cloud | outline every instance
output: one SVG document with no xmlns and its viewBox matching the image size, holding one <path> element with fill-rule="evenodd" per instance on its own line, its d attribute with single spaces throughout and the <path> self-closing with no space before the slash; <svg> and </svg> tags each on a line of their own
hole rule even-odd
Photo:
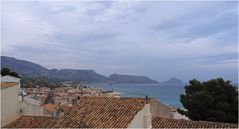
<svg viewBox="0 0 239 129">
<path fill-rule="evenodd" d="M 4 52 L 9 50 L 11 45 L 20 45 L 18 46 L 25 45 L 40 45 L 38 44 L 28 44 L 29 41 L 35 41 L 33 40 L 39 41 L 43 41 L 47 39 L 49 35 L 55 33 L 55 28 L 46 20 L 42 19 L 36 15 L 15 3 L 11 3 L 3 2 L 4 5 L 2 11 L 2 47 L 5 48 L 1 50 Z"/>
<path fill-rule="evenodd" d="M 191 40 L 198 38 L 215 35 L 219 33 L 224 33 L 228 34 L 228 31 L 233 31 L 231 30 L 237 31 L 237 25 L 238 21 L 237 16 L 237 6 L 232 6 L 236 2 L 226 3 L 221 2 L 223 3 L 211 4 L 203 6 L 198 9 L 199 10 L 193 11 L 189 11 L 185 14 L 182 16 L 178 16 L 178 15 L 169 20 L 163 22 L 157 25 L 152 26 L 153 32 L 153 33 L 157 33 L 157 31 L 165 33 L 170 35 L 168 40 L 171 40 L 170 44 L 171 43 L 186 43 Z M 226 35 L 227 38 L 230 35 Z"/>
<path fill-rule="evenodd" d="M 135 14 L 144 12 L 147 8 L 149 6 L 148 2 L 144 2 L 144 4 L 141 3 L 136 1 L 100 1 L 96 2 L 88 1 L 83 1 L 63 2 L 57 2 L 53 1 L 55 2 L 38 2 L 39 7 L 43 8 L 47 11 L 46 12 L 55 14 L 59 15 L 63 15 L 73 17 L 77 17 L 80 23 L 83 20 L 90 22 L 117 22 L 120 20 L 122 20 L 127 17 L 131 16 Z"/>
<path fill-rule="evenodd" d="M 38 63 L 48 68 L 94 69 L 100 73 L 107 75 L 111 73 L 121 73 L 130 74 L 147 75 L 157 80 L 166 80 L 168 77 L 175 76 L 188 80 L 194 77 L 205 79 L 215 76 L 223 76 L 235 80 L 237 68 L 237 47 L 238 37 L 237 24 L 238 8 L 235 2 L 151 2 L 125 1 L 121 2 L 115 1 L 100 1 L 96 2 L 88 1 L 77 1 L 65 2 L 61 1 L 27 2 L 10 2 L 4 1 L 2 12 L 2 54 L 15 57 L 20 59 L 24 59 Z"/>
</svg>

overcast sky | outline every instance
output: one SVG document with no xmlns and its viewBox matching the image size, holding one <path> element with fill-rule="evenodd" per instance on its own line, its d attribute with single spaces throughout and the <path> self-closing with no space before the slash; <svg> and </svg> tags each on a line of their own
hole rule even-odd
<svg viewBox="0 0 239 129">
<path fill-rule="evenodd" d="M 98 73 L 108 76 L 113 73 L 140 75 L 144 75 L 149 77 L 158 81 L 162 81 L 166 80 L 170 77 L 176 77 L 186 82 L 191 79 L 196 78 L 200 80 L 207 80 L 212 78 L 221 77 L 237 82 L 238 78 L 237 72 L 238 56 L 238 18 L 238 4 L 235 2 L 138 2 L 134 1 L 116 2 L 81 2 L 77 1 L 69 2 L 16 2 L 12 1 L 10 2 L 2 2 L 2 29 L 1 54 L 4 55 L 26 60 L 39 64 L 49 69 L 54 68 L 60 69 L 64 68 L 77 69 L 93 69 Z"/>
</svg>

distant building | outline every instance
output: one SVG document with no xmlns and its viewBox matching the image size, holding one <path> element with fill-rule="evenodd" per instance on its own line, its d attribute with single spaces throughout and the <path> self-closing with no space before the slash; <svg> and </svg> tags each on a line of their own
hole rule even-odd
<svg viewBox="0 0 239 129">
<path fill-rule="evenodd" d="M 44 109 L 44 115 L 47 116 L 55 117 L 59 117 L 60 115 L 63 111 L 59 106 L 52 104 L 48 103 L 50 104 L 45 104 L 43 105 Z"/>
<path fill-rule="evenodd" d="M 18 91 L 20 87 L 20 79 L 14 77 L 8 76 L 2 76 L 1 79 L 1 114 L 1 125 L 2 127 L 14 121 L 19 118 L 21 114 L 20 113 L 20 109 L 18 101 Z"/>
<path fill-rule="evenodd" d="M 29 96 L 23 96 L 25 97 L 21 96 L 19 98 L 19 103 L 22 115 L 31 116 L 44 116 L 44 109 L 41 105 L 41 102 L 37 100 L 32 98 L 28 95 Z"/>
<path fill-rule="evenodd" d="M 1 83 L 6 82 L 13 82 L 21 84 L 20 83 L 20 79 L 19 78 L 8 75 L 4 75 L 6 76 L 1 76 Z M 20 90 L 20 85 L 18 85 L 19 87 Z"/>
<path fill-rule="evenodd" d="M 77 85 L 72 82 L 74 81 L 65 81 L 61 83 L 63 84 L 61 85 L 66 86 L 70 86 Z"/>
</svg>

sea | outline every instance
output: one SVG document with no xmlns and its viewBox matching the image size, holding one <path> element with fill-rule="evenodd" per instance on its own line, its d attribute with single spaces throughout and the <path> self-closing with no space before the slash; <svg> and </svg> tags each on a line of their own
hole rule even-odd
<svg viewBox="0 0 239 129">
<path fill-rule="evenodd" d="M 182 85 L 167 85 L 167 86 L 160 84 L 142 84 L 129 83 L 125 84 L 84 84 L 84 86 L 89 86 L 102 89 L 105 91 L 112 91 L 123 93 L 119 96 L 128 97 L 143 97 L 147 96 L 157 98 L 157 100 L 163 103 L 172 107 L 178 108 L 183 107 L 180 101 L 180 95 L 185 93 L 184 90 L 184 86 Z"/>
</svg>

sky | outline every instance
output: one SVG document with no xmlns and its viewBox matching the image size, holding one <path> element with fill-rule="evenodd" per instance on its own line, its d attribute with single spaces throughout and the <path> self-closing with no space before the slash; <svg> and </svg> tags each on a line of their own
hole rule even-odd
<svg viewBox="0 0 239 129">
<path fill-rule="evenodd" d="M 144 75 L 158 81 L 163 81 L 167 80 L 171 77 L 176 77 L 186 82 L 194 78 L 205 81 L 214 78 L 221 77 L 234 82 L 238 82 L 238 3 L 234 1 L 226 2 L 219 1 L 215 2 L 200 1 L 196 2 L 154 1 L 149 2 L 143 1 L 70 1 L 2 1 L 1 12 L 1 55 L 14 57 L 18 59 L 27 60 L 41 65 L 49 69 L 55 68 L 60 69 L 92 69 L 101 74 L 108 76 L 114 73 L 136 75 Z"/>
</svg>

